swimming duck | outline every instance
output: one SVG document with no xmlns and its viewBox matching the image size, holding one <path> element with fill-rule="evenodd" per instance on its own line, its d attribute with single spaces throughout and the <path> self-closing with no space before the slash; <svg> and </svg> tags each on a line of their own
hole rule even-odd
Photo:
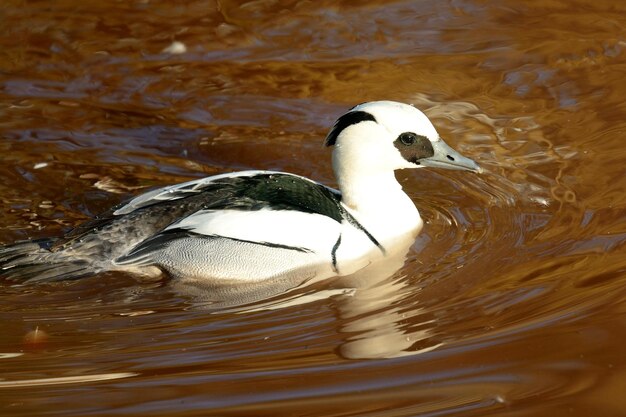
<svg viewBox="0 0 626 417">
<path fill-rule="evenodd" d="M 391 101 L 375 101 L 355 106 L 337 120 L 325 139 L 325 145 L 332 148 L 332 163 L 339 187 L 339 191 L 298 175 L 271 171 L 245 171 L 213 176 L 156 189 L 140 195 L 79 226 L 63 237 L 15 243 L 0 248 L 0 277 L 25 282 L 48 281 L 77 278 L 105 271 L 120 271 L 152 277 L 166 273 L 173 277 L 224 282 L 258 281 L 297 274 L 312 276 L 319 274 L 346 275 L 365 266 L 372 257 L 384 256 L 398 238 L 418 233 L 423 224 L 417 209 L 395 178 L 394 170 L 408 168 L 435 167 L 480 172 L 479 165 L 447 146 L 426 116 L 413 106 Z"/>
</svg>

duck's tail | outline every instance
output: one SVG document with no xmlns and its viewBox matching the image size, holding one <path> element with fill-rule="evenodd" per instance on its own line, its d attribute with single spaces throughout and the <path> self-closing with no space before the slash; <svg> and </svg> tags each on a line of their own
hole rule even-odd
<svg viewBox="0 0 626 417">
<path fill-rule="evenodd" d="M 5 246 L 0 246 L 0 277 L 9 280 L 19 282 L 33 282 L 54 281 L 79 278 L 96 272 L 89 262 L 85 259 L 72 258 L 61 251 L 54 252 L 49 249 L 56 239 L 39 239 L 41 240 L 25 241 Z"/>
</svg>

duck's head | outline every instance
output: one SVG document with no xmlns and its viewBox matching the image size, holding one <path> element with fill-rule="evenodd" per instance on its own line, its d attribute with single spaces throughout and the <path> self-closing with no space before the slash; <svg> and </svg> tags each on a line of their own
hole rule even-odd
<svg viewBox="0 0 626 417">
<path fill-rule="evenodd" d="M 463 156 L 446 144 L 439 136 L 433 125 L 423 113 L 411 105 L 390 101 L 376 101 L 361 104 L 354 107 L 338 119 L 326 139 L 325 145 L 334 147 L 333 156 L 333 164 L 337 172 L 356 171 L 363 173 L 389 172 L 397 169 L 410 168 L 433 167 L 480 172 L 481 168 L 472 160 Z"/>
</svg>

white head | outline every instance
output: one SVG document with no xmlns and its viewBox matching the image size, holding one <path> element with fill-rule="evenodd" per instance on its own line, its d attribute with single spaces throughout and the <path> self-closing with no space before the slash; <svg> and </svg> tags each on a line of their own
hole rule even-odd
<svg viewBox="0 0 626 417">
<path fill-rule="evenodd" d="M 413 106 L 393 101 L 378 101 L 360 104 L 339 118 L 326 138 L 326 146 L 333 146 L 333 164 L 336 174 L 339 179 L 353 173 L 359 175 L 391 173 L 395 170 L 405 168 L 417 168 L 427 166 L 474 171 L 480 173 L 480 167 L 472 160 L 464 157 L 447 145 L 439 136 L 435 128 L 426 116 Z"/>
</svg>

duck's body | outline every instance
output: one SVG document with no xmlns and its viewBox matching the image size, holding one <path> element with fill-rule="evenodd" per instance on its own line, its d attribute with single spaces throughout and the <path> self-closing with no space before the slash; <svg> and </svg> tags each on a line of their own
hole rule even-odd
<svg viewBox="0 0 626 417">
<path fill-rule="evenodd" d="M 391 102 L 372 102 L 355 107 L 339 119 L 327 138 L 326 145 L 334 146 L 333 164 L 341 192 L 297 175 L 267 171 L 246 171 L 215 176 L 157 189 L 141 195 L 77 228 L 63 238 L 20 243 L 0 248 L 0 276 L 23 281 L 37 281 L 75 278 L 104 271 L 119 270 L 141 275 L 156 276 L 164 271 L 175 277 L 225 282 L 244 280 L 256 281 L 300 274 L 304 279 L 321 275 L 344 275 L 363 267 L 373 258 L 384 255 L 397 238 L 419 232 L 422 221 L 416 208 L 395 179 L 394 170 L 432 165 L 458 169 L 479 170 L 477 165 L 445 145 L 425 116 L 412 106 Z"/>
</svg>

